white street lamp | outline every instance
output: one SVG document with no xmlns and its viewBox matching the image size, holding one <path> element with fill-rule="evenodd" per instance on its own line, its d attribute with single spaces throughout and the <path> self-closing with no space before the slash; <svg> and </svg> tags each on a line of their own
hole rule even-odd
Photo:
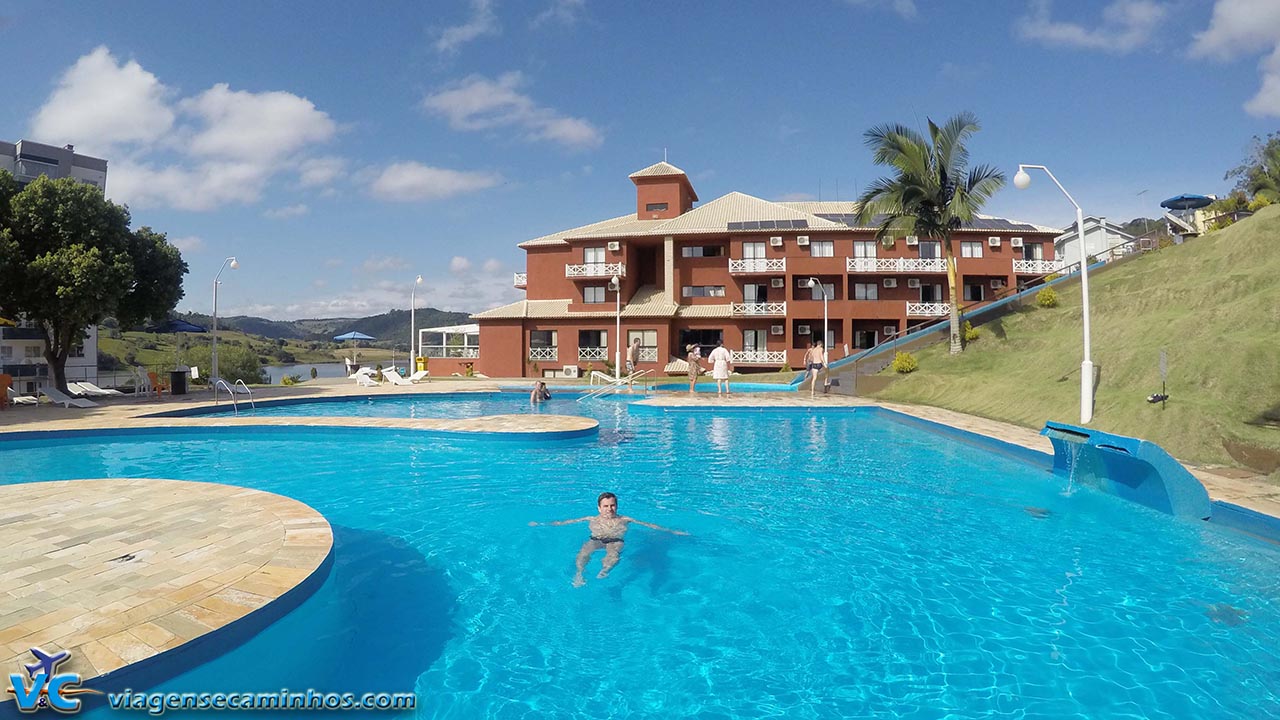
<svg viewBox="0 0 1280 720">
<path fill-rule="evenodd" d="M 218 369 L 217 340 L 218 298 L 218 289 L 220 282 L 220 274 L 229 266 L 233 271 L 239 267 L 237 259 L 233 256 L 225 259 L 222 266 L 215 277 L 213 289 L 212 347 L 211 354 L 211 372 L 210 383 L 215 386 L 220 378 Z"/>
<path fill-rule="evenodd" d="M 1082 209 L 1051 172 L 1044 165 L 1033 165 L 1021 164 L 1012 181 L 1017 189 L 1026 189 L 1030 184 L 1031 180 L 1025 169 L 1036 169 L 1044 171 L 1067 198 L 1076 209 L 1076 224 L 1079 242 L 1079 246 L 1083 316 L 1083 358 L 1081 366 L 1081 387 L 1080 408 L 1081 424 L 1087 424 L 1092 420 L 1093 410 L 1093 364 L 1091 360 L 1090 325 L 1090 307 L 1086 248 Z"/>
<path fill-rule="evenodd" d="M 621 293 L 620 278 L 618 275 L 614 275 L 611 280 L 610 287 L 615 293 L 616 322 L 615 333 L 615 362 L 614 366 L 615 374 L 615 379 L 621 379 L 622 375 L 621 354 L 622 356 L 622 344 L 620 332 L 620 301 Z"/>
<path fill-rule="evenodd" d="M 822 290 L 824 312 L 823 339 L 822 341 L 825 352 L 829 352 L 828 307 L 828 303 L 829 297 L 824 285 L 815 277 L 810 277 L 807 284 L 808 288 L 818 288 Z"/>
<path fill-rule="evenodd" d="M 411 356 L 408 365 L 408 369 L 411 374 L 417 370 L 416 365 L 416 357 L 420 356 L 420 348 L 417 347 L 416 324 L 416 287 L 424 282 L 421 275 L 418 275 L 411 289 L 411 341 L 409 345 L 409 351 Z"/>
</svg>

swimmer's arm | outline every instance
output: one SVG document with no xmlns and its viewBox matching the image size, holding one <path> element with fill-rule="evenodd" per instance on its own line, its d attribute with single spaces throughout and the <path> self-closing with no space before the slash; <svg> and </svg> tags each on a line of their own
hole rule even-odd
<svg viewBox="0 0 1280 720">
<path fill-rule="evenodd" d="M 547 523 L 539 523 L 535 521 L 531 521 L 528 525 L 532 527 L 542 524 L 552 526 L 558 526 L 588 521 L 592 519 L 594 516 L 581 517 L 583 518 L 554 521 Z"/>
<path fill-rule="evenodd" d="M 635 523 L 649 528 L 674 534 L 684 536 L 689 534 L 688 532 L 666 528 L 653 524 L 641 521 L 628 517 L 622 517 L 623 520 L 629 523 Z"/>
</svg>

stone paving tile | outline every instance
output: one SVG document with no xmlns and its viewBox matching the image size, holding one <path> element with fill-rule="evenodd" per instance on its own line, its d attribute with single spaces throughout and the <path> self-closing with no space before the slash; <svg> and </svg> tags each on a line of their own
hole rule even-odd
<svg viewBox="0 0 1280 720">
<path fill-rule="evenodd" d="M 218 628 L 271 602 L 310 575 L 328 554 L 333 536 L 325 519 L 299 502 L 277 495 L 216 484 L 162 480 L 115 479 L 63 481 L 0 486 L 0 507 L 24 507 L 23 520 L 0 525 L 0 545 L 17 549 L 4 565 L 4 592 L 0 594 L 0 656 L 30 662 L 30 647 L 71 649 L 73 657 L 65 667 L 91 677 L 149 657 Z M 64 532 L 36 538 L 30 527 L 56 523 Z M 286 521 L 306 534 L 304 543 L 291 540 Z M 275 554 L 284 552 L 284 564 L 275 564 Z"/>
</svg>

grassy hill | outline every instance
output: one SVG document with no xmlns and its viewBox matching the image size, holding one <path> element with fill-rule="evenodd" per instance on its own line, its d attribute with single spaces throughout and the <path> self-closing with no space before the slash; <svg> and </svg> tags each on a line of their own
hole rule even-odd
<svg viewBox="0 0 1280 720">
<path fill-rule="evenodd" d="M 376 338 L 375 344 L 382 342 L 407 344 L 410 336 L 410 312 L 406 310 L 393 310 L 386 313 L 359 318 L 306 319 L 293 321 L 277 321 L 248 316 L 219 317 L 219 330 L 228 329 L 265 338 L 322 342 L 331 340 L 335 336 L 354 330 Z M 418 308 L 415 319 L 417 328 L 462 324 L 469 322 L 467 313 L 444 311 L 432 308 Z M 207 328 L 211 326 L 211 316 L 197 313 L 185 313 L 178 317 Z"/>
<path fill-rule="evenodd" d="M 1241 450 L 1229 454 L 1226 445 L 1255 449 L 1250 465 L 1270 471 L 1268 456 L 1280 458 L 1280 206 L 1273 206 L 1229 228 L 1136 259 L 1091 276 L 1092 357 L 1100 372 L 1092 428 L 1153 440 L 1185 462 L 1241 464 Z M 1079 286 L 1060 292 L 1061 305 L 1052 309 L 1029 309 L 981 327 L 982 336 L 957 358 L 948 357 L 946 343 L 930 346 L 917 354 L 921 368 L 877 393 L 880 399 L 927 404 L 1040 429 L 1046 419 L 1078 424 L 1081 347 L 1081 299 Z M 1160 390 L 1159 355 L 1162 348 L 1167 352 L 1169 401 L 1166 408 L 1146 403 L 1146 396 Z"/>
</svg>

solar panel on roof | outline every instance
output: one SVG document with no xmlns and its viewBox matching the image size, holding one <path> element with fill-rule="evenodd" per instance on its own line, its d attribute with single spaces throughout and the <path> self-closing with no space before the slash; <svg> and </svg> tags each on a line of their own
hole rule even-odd
<svg viewBox="0 0 1280 720">
<path fill-rule="evenodd" d="M 754 230 L 759 229 L 759 221 L 751 221 L 747 222 L 742 222 L 742 230 Z"/>
<path fill-rule="evenodd" d="M 777 221 L 759 221 L 759 229 L 778 229 L 780 226 Z"/>
<path fill-rule="evenodd" d="M 807 229 L 808 225 L 807 220 L 802 219 L 798 220 L 793 220 L 792 225 L 793 228 L 802 229 Z"/>
<path fill-rule="evenodd" d="M 740 222 L 730 222 L 726 225 L 728 230 L 742 230 L 744 223 Z"/>
</svg>

